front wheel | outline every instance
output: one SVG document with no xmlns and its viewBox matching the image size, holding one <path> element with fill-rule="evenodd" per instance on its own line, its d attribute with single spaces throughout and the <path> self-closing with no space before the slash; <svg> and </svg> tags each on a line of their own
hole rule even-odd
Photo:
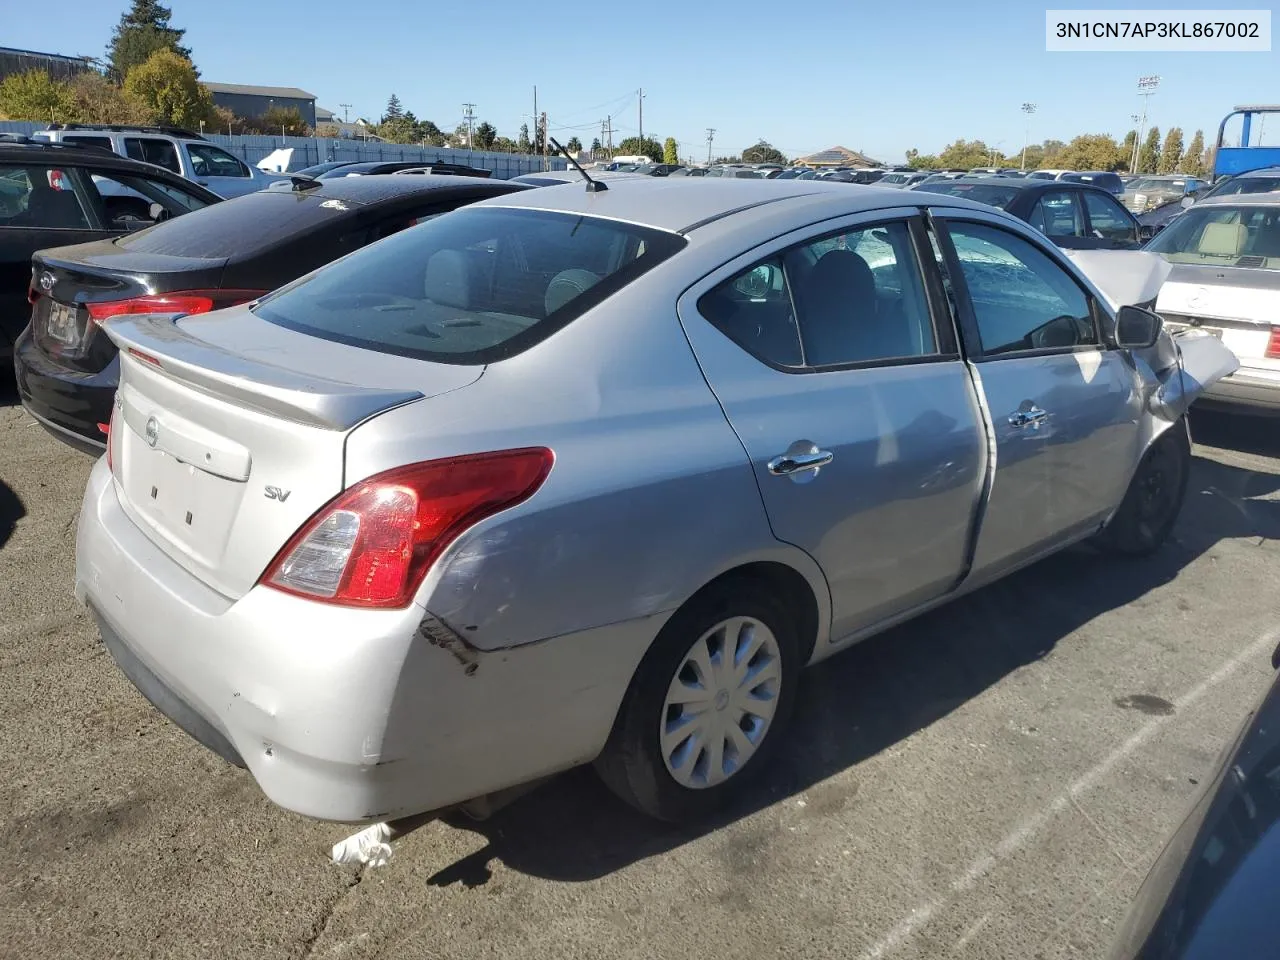
<svg viewBox="0 0 1280 960">
<path fill-rule="evenodd" d="M 595 765 L 600 776 L 615 793 L 640 811 L 663 821 L 685 821 L 707 816 L 730 800 L 750 778 L 763 769 L 782 738 L 790 716 L 800 664 L 796 631 L 786 608 L 759 582 L 742 580 L 712 586 L 678 611 L 661 631 L 632 680 L 607 745 Z"/>
<path fill-rule="evenodd" d="M 1157 550 L 1170 536 L 1184 502 L 1191 466 L 1191 451 L 1189 433 L 1184 419 L 1168 429 L 1152 443 L 1140 463 L 1121 504 L 1113 518 L 1097 539 L 1098 545 L 1112 553 L 1131 556 L 1146 556 Z"/>
</svg>

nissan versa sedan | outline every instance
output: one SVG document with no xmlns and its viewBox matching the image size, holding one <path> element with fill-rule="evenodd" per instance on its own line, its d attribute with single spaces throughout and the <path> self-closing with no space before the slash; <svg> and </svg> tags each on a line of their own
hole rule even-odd
<svg viewBox="0 0 1280 960">
<path fill-rule="evenodd" d="M 540 188 L 485 201 L 383 239 L 249 304 L 191 317 L 118 316 L 103 326 L 121 351 L 121 377 L 104 456 L 92 470 L 78 529 L 76 587 L 122 672 L 179 726 L 251 774 L 275 803 L 313 817 L 362 822 L 443 809 L 588 762 L 624 800 L 658 819 L 698 818 L 725 803 L 783 747 L 801 667 L 1086 537 L 1116 554 L 1146 555 L 1168 537 L 1186 491 L 1190 451 L 1184 412 L 1198 390 L 1236 366 L 1217 338 L 1187 332 L 1176 347 L 1155 314 L 1128 306 L 1113 312 L 1099 292 L 1045 236 L 1005 213 L 967 200 L 810 181 L 648 178 Z"/>
</svg>

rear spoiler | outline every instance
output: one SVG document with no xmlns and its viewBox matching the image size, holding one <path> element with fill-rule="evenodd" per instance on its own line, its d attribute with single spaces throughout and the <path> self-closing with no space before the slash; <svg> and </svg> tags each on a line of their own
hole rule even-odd
<svg viewBox="0 0 1280 960">
<path fill-rule="evenodd" d="M 179 314 L 125 316 L 114 318 L 102 328 L 121 351 L 122 357 L 142 364 L 166 377 L 212 395 L 271 416 L 325 429 L 345 431 L 379 412 L 424 398 L 418 391 L 360 386 L 307 374 L 242 356 L 190 335 L 175 322 Z"/>
</svg>

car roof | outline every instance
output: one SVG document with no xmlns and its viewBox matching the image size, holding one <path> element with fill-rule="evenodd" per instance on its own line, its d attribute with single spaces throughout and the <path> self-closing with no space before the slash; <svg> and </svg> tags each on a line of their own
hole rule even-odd
<svg viewBox="0 0 1280 960">
<path fill-rule="evenodd" d="M 356 177 L 315 180 L 316 187 L 305 187 L 306 195 L 364 205 L 376 203 L 397 197 L 449 190 L 471 192 L 485 192 L 504 193 L 510 190 L 519 191 L 528 187 L 523 184 L 511 184 L 507 181 L 456 175 L 403 176 L 392 174 L 375 174 Z M 268 188 L 272 192 L 289 192 L 287 180 L 282 180 Z M 498 185 L 507 185 L 499 190 Z"/>
<path fill-rule="evenodd" d="M 1280 192 L 1268 192 L 1210 196 L 1206 197 L 1195 204 L 1196 208 L 1203 206 L 1253 206 L 1280 207 Z"/>
<path fill-rule="evenodd" d="M 564 184 L 482 201 L 478 206 L 497 206 L 602 217 L 682 234 L 722 219 L 766 205 L 799 202 L 807 198 L 828 198 L 834 216 L 903 206 L 903 193 L 896 188 L 867 185 L 854 188 L 842 183 L 751 178 L 642 178 L 611 182 L 606 191 L 588 192 L 583 184 Z M 986 210 L 987 206 L 948 196 L 947 204 Z"/>
<path fill-rule="evenodd" d="M 1232 179 L 1246 178 L 1258 176 L 1259 177 L 1264 176 L 1271 177 L 1280 176 L 1280 166 L 1270 166 L 1242 172 L 1235 175 Z"/>
</svg>

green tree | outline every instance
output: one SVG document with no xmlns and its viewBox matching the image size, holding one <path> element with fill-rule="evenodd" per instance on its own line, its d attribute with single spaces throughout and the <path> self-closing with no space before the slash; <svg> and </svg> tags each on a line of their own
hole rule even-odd
<svg viewBox="0 0 1280 960">
<path fill-rule="evenodd" d="M 663 154 L 662 144 L 656 139 L 651 137 L 645 137 L 643 141 L 636 135 L 625 139 L 619 144 L 616 152 L 621 155 L 628 156 L 646 156 L 654 162 L 659 162 Z"/>
<path fill-rule="evenodd" d="M 786 164 L 786 158 L 782 153 L 766 141 L 762 140 L 742 151 L 743 162 L 750 163 L 767 163 Z"/>
<path fill-rule="evenodd" d="M 525 154 L 532 152 L 532 147 L 529 135 L 529 128 L 527 123 L 521 125 L 516 143 L 517 147 L 517 152 Z"/>
<path fill-rule="evenodd" d="M 124 90 L 127 97 L 150 110 L 159 122 L 195 128 L 202 120 L 208 121 L 214 117 L 214 106 L 211 93 L 198 81 L 195 69 L 191 62 L 169 48 L 155 50 L 145 63 L 132 67 L 125 79 Z"/>
<path fill-rule="evenodd" d="M 937 156 L 933 155 L 924 155 L 913 148 L 906 151 L 906 156 L 907 164 L 913 168 L 922 170 L 935 169 L 939 167 L 940 163 Z"/>
<path fill-rule="evenodd" d="M 189 61 L 191 57 L 191 50 L 181 44 L 185 31 L 170 26 L 171 10 L 154 0 L 133 0 L 131 8 L 121 16 L 107 48 L 110 78 L 117 83 L 122 83 L 132 69 L 145 63 L 157 50 L 168 50 Z"/>
<path fill-rule="evenodd" d="M 474 145 L 479 149 L 488 151 L 493 149 L 494 144 L 499 136 L 495 126 L 487 122 L 482 122 L 474 128 Z"/>
<path fill-rule="evenodd" d="M 1177 126 L 1169 129 L 1164 139 L 1163 146 L 1158 163 L 1158 172 L 1162 174 L 1171 174 L 1178 170 L 1182 156 L 1184 146 L 1182 129 Z"/>
<path fill-rule="evenodd" d="M 69 84 L 54 80 L 47 71 L 33 69 L 20 74 L 11 75 L 0 82 L 0 115 L 11 119 L 47 122 L 67 122 L 77 119 L 75 98 Z"/>
<path fill-rule="evenodd" d="M 1120 145 L 1120 150 L 1124 158 L 1124 169 L 1128 170 L 1133 161 L 1134 151 L 1138 136 L 1138 131 L 1135 129 L 1129 129 Z"/>
<path fill-rule="evenodd" d="M 420 142 L 425 142 L 428 146 L 441 147 L 445 145 L 446 141 L 445 135 L 435 123 L 429 120 L 422 120 L 415 123 L 415 141 Z"/>
<path fill-rule="evenodd" d="M 1084 134 L 1076 137 L 1066 146 L 1058 156 L 1057 162 L 1059 166 L 1074 170 L 1112 171 L 1125 164 L 1121 148 L 1109 134 Z"/>
<path fill-rule="evenodd" d="M 281 107 L 273 106 L 262 114 L 245 124 L 265 134 L 280 134 L 288 136 L 308 136 L 310 130 L 297 107 Z"/>
<path fill-rule="evenodd" d="M 388 142 L 403 144 L 420 142 L 418 126 L 401 116 L 384 120 L 376 125 L 375 132 L 377 136 Z"/>
<path fill-rule="evenodd" d="M 602 150 L 602 145 L 600 139 L 597 137 L 592 139 L 591 150 L 593 157 L 598 152 Z"/>
<path fill-rule="evenodd" d="M 679 164 L 678 143 L 672 136 L 665 139 L 663 146 L 663 163 L 668 164 Z"/>
<path fill-rule="evenodd" d="M 960 139 L 945 147 L 938 156 L 939 166 L 946 168 L 961 168 L 965 169 L 1003 164 L 1004 158 L 998 151 L 994 151 L 981 140 L 968 141 Z"/>
<path fill-rule="evenodd" d="M 495 140 L 491 148 L 494 152 L 515 153 L 519 152 L 517 143 L 510 138 L 499 136 Z"/>
<path fill-rule="evenodd" d="M 380 122 L 385 123 L 398 120 L 405 117 L 401 102 L 396 94 L 392 93 L 389 98 L 386 108 Z"/>
<path fill-rule="evenodd" d="M 576 136 L 571 137 L 565 145 L 566 149 L 572 153 L 576 154 L 582 151 L 583 147 L 580 138 Z"/>
<path fill-rule="evenodd" d="M 1180 162 L 1180 170 L 1190 176 L 1203 177 L 1206 173 L 1204 162 L 1204 138 L 1202 130 L 1196 130 Z"/>
<path fill-rule="evenodd" d="M 1065 142 L 1053 139 L 1048 139 L 1041 144 L 1042 152 L 1041 167 L 1057 168 L 1059 157 L 1066 146 Z"/>
<path fill-rule="evenodd" d="M 78 122 L 117 124 L 151 124 L 156 119 L 147 106 L 128 97 L 120 87 L 114 84 L 105 76 L 94 71 L 84 71 L 76 74 L 67 81 L 76 105 L 75 118 Z"/>
<path fill-rule="evenodd" d="M 1149 174 L 1155 174 L 1159 165 L 1161 141 L 1160 131 L 1158 127 L 1153 126 L 1148 132 L 1139 153 L 1138 173 Z"/>
</svg>

